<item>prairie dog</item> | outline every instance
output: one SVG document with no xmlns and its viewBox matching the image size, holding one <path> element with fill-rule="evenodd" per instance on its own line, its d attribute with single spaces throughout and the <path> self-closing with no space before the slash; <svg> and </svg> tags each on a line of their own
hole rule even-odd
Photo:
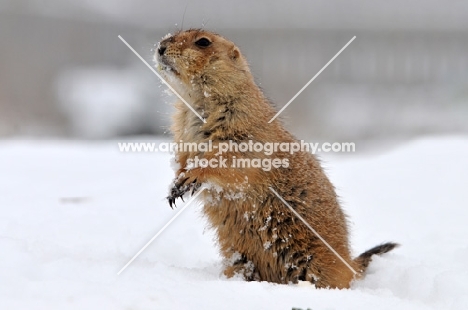
<svg viewBox="0 0 468 310">
<path fill-rule="evenodd" d="M 229 277 L 239 273 L 247 280 L 267 281 L 277 283 L 296 283 L 300 281 L 309 281 L 319 288 L 348 288 L 352 280 L 361 276 L 370 262 L 372 255 L 385 253 L 396 247 L 395 243 L 381 244 L 353 259 L 350 253 L 346 217 L 339 205 L 334 187 L 324 173 L 318 160 L 309 152 L 277 152 L 267 155 L 263 152 L 243 151 L 232 149 L 222 155 L 228 159 L 226 167 L 209 167 L 193 166 L 194 159 L 219 159 L 219 151 L 215 149 L 210 151 L 204 150 L 180 150 L 176 152 L 176 160 L 179 165 L 168 200 L 171 207 L 187 193 L 196 191 L 203 184 L 207 189 L 200 194 L 203 204 L 203 211 L 216 233 L 221 252 L 225 262 L 224 274 Z M 296 138 L 286 130 L 279 120 L 267 123 L 277 113 L 254 81 L 247 62 L 236 45 L 220 35 L 205 30 L 192 29 L 164 37 L 160 43 L 155 56 L 160 71 L 173 88 L 204 118 L 204 122 L 180 100 L 175 103 L 176 111 L 171 128 L 175 142 L 208 143 L 218 146 L 229 141 L 233 143 L 290 143 L 297 142 Z M 286 200 L 336 251 L 357 272 L 357 276 L 324 245 L 271 191 L 270 186 Z M 238 159 L 260 162 L 277 159 L 275 167 L 268 170 L 257 166 L 231 166 Z"/>
</svg>

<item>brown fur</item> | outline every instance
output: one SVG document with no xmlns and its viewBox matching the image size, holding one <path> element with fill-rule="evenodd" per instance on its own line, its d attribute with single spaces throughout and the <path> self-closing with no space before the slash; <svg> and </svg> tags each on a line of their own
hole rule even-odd
<svg viewBox="0 0 468 310">
<path fill-rule="evenodd" d="M 390 244 L 369 251 L 353 260 L 350 254 L 346 217 L 339 205 L 335 191 L 316 158 L 308 152 L 297 152 L 293 154 L 282 152 L 268 156 L 263 153 L 245 152 L 231 152 L 224 155 L 230 158 L 275 158 L 288 159 L 289 167 L 265 171 L 260 168 L 198 168 L 186 169 L 187 160 L 196 157 L 209 159 L 218 157 L 214 152 L 178 152 L 175 159 L 180 164 L 169 199 L 171 205 L 188 191 L 195 191 L 203 184 L 208 188 L 202 194 L 205 213 L 212 227 L 216 230 L 221 252 L 226 262 L 225 274 L 230 277 L 239 272 L 248 280 L 258 280 L 279 283 L 296 283 L 300 280 L 313 282 L 317 287 L 348 288 L 354 277 L 353 273 L 269 190 L 270 185 L 359 273 L 358 278 L 363 273 L 373 254 L 380 254 L 390 250 L 396 245 Z M 206 142 L 211 139 L 214 144 L 230 140 L 238 142 L 252 140 L 256 142 L 292 142 L 297 141 L 278 120 L 267 123 L 275 114 L 275 110 L 255 83 L 246 61 L 236 46 L 225 38 L 207 31 L 191 29 L 169 37 L 160 42 L 157 57 L 160 69 L 169 82 L 196 111 L 206 119 L 205 124 L 180 101 L 176 102 L 176 112 L 172 129 L 176 142 Z M 209 46 L 198 46 L 200 38 L 205 38 L 210 42 Z"/>
</svg>

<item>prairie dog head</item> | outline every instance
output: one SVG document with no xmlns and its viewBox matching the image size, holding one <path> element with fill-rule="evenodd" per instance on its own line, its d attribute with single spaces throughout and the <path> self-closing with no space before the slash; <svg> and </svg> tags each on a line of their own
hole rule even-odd
<svg viewBox="0 0 468 310">
<path fill-rule="evenodd" d="M 191 30 L 182 31 L 172 35 L 168 35 L 161 41 L 155 54 L 155 59 L 158 65 L 158 69 L 172 86 L 186 92 L 194 91 L 219 90 L 227 85 L 235 85 L 247 80 L 251 81 L 252 77 L 247 62 L 235 44 L 221 36 L 204 30 L 196 29 L 189 29 Z"/>
</svg>

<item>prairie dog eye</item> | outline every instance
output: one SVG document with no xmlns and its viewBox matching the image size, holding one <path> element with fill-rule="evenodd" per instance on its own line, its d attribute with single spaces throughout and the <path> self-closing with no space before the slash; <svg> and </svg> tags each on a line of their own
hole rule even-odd
<svg viewBox="0 0 468 310">
<path fill-rule="evenodd" d="M 199 47 L 204 48 L 210 46 L 212 42 L 208 39 L 204 37 L 199 39 L 194 43 Z"/>
</svg>

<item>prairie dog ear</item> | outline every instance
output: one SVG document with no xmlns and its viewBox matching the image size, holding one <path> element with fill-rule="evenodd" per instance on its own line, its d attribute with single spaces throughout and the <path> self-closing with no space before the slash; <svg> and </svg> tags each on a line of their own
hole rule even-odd
<svg viewBox="0 0 468 310">
<path fill-rule="evenodd" d="M 231 49 L 229 53 L 229 57 L 233 60 L 236 61 L 240 56 L 240 52 L 238 48 L 234 45 Z"/>
</svg>

